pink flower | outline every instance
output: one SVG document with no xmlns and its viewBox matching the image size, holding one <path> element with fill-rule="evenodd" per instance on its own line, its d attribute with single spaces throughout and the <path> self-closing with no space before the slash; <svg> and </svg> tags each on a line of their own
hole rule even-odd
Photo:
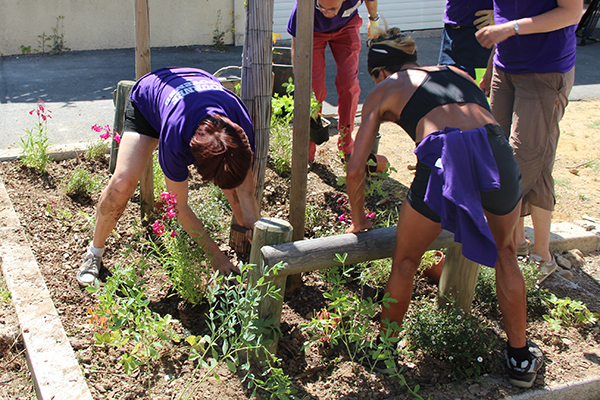
<svg viewBox="0 0 600 400">
<path fill-rule="evenodd" d="M 170 193 L 166 191 L 161 191 L 160 195 L 161 201 L 165 202 L 169 200 L 170 198 Z"/>
<path fill-rule="evenodd" d="M 366 217 L 369 219 L 373 219 L 375 216 L 375 212 L 368 214 L 367 212 Z"/>
<path fill-rule="evenodd" d="M 32 114 L 37 110 L 33 109 L 29 112 L 30 115 L 34 115 Z"/>
<path fill-rule="evenodd" d="M 344 222 L 347 218 L 346 214 L 343 214 L 339 216 L 338 219 L 340 222 Z"/>
<path fill-rule="evenodd" d="M 173 218 L 177 216 L 177 212 L 176 211 L 172 209 L 168 209 L 166 214 L 165 215 L 166 218 Z"/>
<path fill-rule="evenodd" d="M 115 133 L 114 139 L 117 143 L 118 144 L 120 145 L 121 141 L 121 136 L 117 133 Z"/>
<path fill-rule="evenodd" d="M 108 132 L 102 132 L 104 133 L 100 134 L 100 138 L 106 140 L 104 139 L 108 139 L 110 137 L 110 133 Z"/>
<path fill-rule="evenodd" d="M 174 231 L 172 231 L 170 235 L 170 236 L 174 238 L 175 237 L 179 235 Z"/>
<path fill-rule="evenodd" d="M 95 124 L 90 128 L 93 130 L 97 132 L 101 132 L 102 130 L 102 129 L 99 125 Z"/>
<path fill-rule="evenodd" d="M 165 232 L 164 224 L 163 226 L 162 221 L 158 220 L 154 222 L 152 226 L 154 234 L 161 235 Z"/>
</svg>

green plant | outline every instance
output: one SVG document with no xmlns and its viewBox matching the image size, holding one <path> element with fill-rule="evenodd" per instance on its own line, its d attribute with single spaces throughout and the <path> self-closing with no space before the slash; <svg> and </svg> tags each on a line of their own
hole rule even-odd
<svg viewBox="0 0 600 400">
<path fill-rule="evenodd" d="M 166 190 L 166 183 L 165 176 L 160 165 L 158 161 L 158 150 L 153 153 L 152 167 L 153 175 L 153 181 L 154 197 L 155 201 L 159 200 L 161 196 L 159 195 Z"/>
<path fill-rule="evenodd" d="M 383 289 L 387 283 L 391 269 L 391 261 L 390 257 L 385 259 L 380 259 L 358 264 L 358 267 L 361 268 L 360 276 L 360 280 L 362 284 L 370 286 L 374 288 Z"/>
<path fill-rule="evenodd" d="M 26 135 L 20 138 L 22 147 L 21 160 L 22 165 L 35 170 L 39 173 L 45 173 L 47 164 L 50 158 L 48 154 L 49 140 L 47 136 L 47 120 L 51 118 L 50 111 L 44 107 L 44 103 L 41 99 L 37 101 L 37 107 L 29 112 L 30 115 L 37 114 L 38 120 L 37 124 L 33 129 L 29 130 L 24 129 Z"/>
<path fill-rule="evenodd" d="M 413 304 L 409 317 L 405 319 L 407 344 L 407 351 L 418 352 L 444 362 L 451 366 L 455 378 L 459 380 L 478 377 L 485 371 L 486 362 L 491 362 L 491 353 L 497 346 L 497 339 L 493 336 L 485 333 L 486 326 L 478 319 L 465 313 L 457 307 L 445 307 L 442 313 L 434 302 L 426 300 Z"/>
<path fill-rule="evenodd" d="M 283 175 L 291 172 L 292 144 L 292 131 L 290 124 L 293 118 L 294 103 L 293 94 L 294 86 L 290 77 L 289 82 L 283 84 L 286 90 L 286 95 L 281 96 L 277 93 L 273 94 L 271 105 L 272 109 L 271 118 L 271 131 L 269 145 L 269 155 L 273 163 L 273 167 L 278 174 Z"/>
<path fill-rule="evenodd" d="M 21 45 L 20 47 L 22 55 L 23 54 L 30 54 L 31 52 L 31 46 L 27 46 Z"/>
<path fill-rule="evenodd" d="M 564 327 L 580 327 L 589 324 L 595 324 L 600 316 L 598 313 L 591 312 L 583 302 L 579 300 L 573 300 L 568 297 L 562 298 L 558 298 L 555 294 L 551 293 L 547 300 L 549 304 L 549 314 L 542 315 L 543 317 L 554 331 L 558 333 Z"/>
<path fill-rule="evenodd" d="M 47 42 L 52 42 L 49 52 L 52 54 L 61 54 L 62 52 L 71 50 L 64 45 L 64 41 L 63 24 L 64 16 L 58 16 L 56 21 L 56 25 L 52 27 L 52 35 L 46 35 L 44 31 L 38 37 L 39 52 L 46 53 Z M 25 46 L 21 46 L 22 52 L 24 47 Z"/>
<path fill-rule="evenodd" d="M 176 195 L 163 192 L 160 199 L 167 204 L 164 216 L 153 223 L 153 232 L 158 235 L 157 239 L 150 242 L 154 256 L 168 275 L 176 292 L 187 302 L 192 305 L 197 305 L 205 301 L 210 277 L 209 261 L 205 253 L 195 240 L 187 234 L 175 219 L 177 214 L 175 210 L 176 200 Z"/>
<path fill-rule="evenodd" d="M 93 174 L 84 167 L 79 165 L 75 170 L 67 182 L 66 187 L 66 193 L 71 196 L 80 196 L 89 197 L 94 193 L 101 189 L 103 182 L 102 177 Z"/>
<path fill-rule="evenodd" d="M 217 380 L 221 379 L 215 369 L 224 362 L 232 373 L 239 373 L 249 389 L 267 391 L 271 398 L 288 398 L 293 393 L 290 379 L 274 366 L 279 362 L 268 350 L 267 346 L 271 344 L 273 335 L 280 334 L 275 319 L 260 319 L 258 313 L 258 304 L 268 297 L 281 298 L 279 293 L 263 276 L 255 282 L 248 275 L 252 266 L 246 265 L 241 267 L 241 275 L 227 277 L 216 275 L 207 293 L 209 309 L 206 315 L 209 333 L 201 337 L 190 335 L 186 340 L 190 345 L 190 359 L 197 362 L 194 374 L 200 377 L 197 386 L 212 374 Z M 262 373 L 256 374 L 252 367 L 251 358 L 255 355 L 263 355 L 265 368 Z M 188 399 L 195 391 L 188 385 L 179 396 Z M 276 274 L 281 265 L 264 270 L 265 275 Z"/>
<path fill-rule="evenodd" d="M 102 287 L 98 286 L 89 286 L 85 289 L 94 294 L 99 302 L 96 307 L 88 310 L 90 321 L 94 328 L 94 336 L 97 346 L 114 346 L 123 348 L 125 353 L 120 361 L 126 373 L 131 375 L 136 368 L 147 363 L 151 360 L 158 360 L 165 345 L 172 341 L 179 342 L 180 338 L 173 329 L 170 314 L 163 317 L 147 308 L 150 302 L 145 294 L 144 285 L 146 281 L 138 277 L 137 270 L 145 268 L 143 262 L 137 265 L 118 266 L 112 270 Z"/>
<path fill-rule="evenodd" d="M 220 51 L 224 51 L 228 48 L 224 42 L 224 36 L 228 33 L 234 33 L 233 23 L 230 24 L 223 29 L 221 26 L 222 20 L 221 10 L 219 9 L 217 12 L 216 22 L 212 23 L 214 29 L 212 35 L 213 44 L 216 50 Z M 233 13 L 231 11 L 230 15 Z"/>
<path fill-rule="evenodd" d="M 84 152 L 85 158 L 93 160 L 100 160 L 106 155 L 109 150 L 109 142 L 98 140 L 94 142 L 89 142 Z"/>
<path fill-rule="evenodd" d="M 329 301 L 328 307 L 315 314 L 309 323 L 301 325 L 301 329 L 309 335 L 309 339 L 302 345 L 305 352 L 311 344 L 315 343 L 320 347 L 333 347 L 341 344 L 354 367 L 359 363 L 366 367 L 372 374 L 377 364 L 384 364 L 388 371 L 392 372 L 415 398 L 422 398 L 417 394 L 418 386 L 412 390 L 401 373 L 396 361 L 393 356 L 398 340 L 395 333 L 400 330 L 396 322 L 392 323 L 388 320 L 383 321 L 384 328 L 379 334 L 379 340 L 375 340 L 370 322 L 377 313 L 380 307 L 389 307 L 390 303 L 397 302 L 386 293 L 381 301 L 375 301 L 371 298 L 362 299 L 347 287 L 347 282 L 353 271 L 353 267 L 346 267 L 346 261 L 347 255 L 336 254 L 335 259 L 341 266 L 327 269 L 325 280 L 330 284 L 323 296 Z"/>
<path fill-rule="evenodd" d="M 11 297 L 11 293 L 6 287 L 6 285 L 2 276 L 0 276 L 0 303 L 3 304 L 10 304 Z"/>
<path fill-rule="evenodd" d="M 229 233 L 231 209 L 230 205 L 222 190 L 213 183 L 207 185 L 202 187 L 198 194 L 191 203 L 191 207 L 202 222 L 204 227 L 212 236 L 224 238 Z"/>
</svg>

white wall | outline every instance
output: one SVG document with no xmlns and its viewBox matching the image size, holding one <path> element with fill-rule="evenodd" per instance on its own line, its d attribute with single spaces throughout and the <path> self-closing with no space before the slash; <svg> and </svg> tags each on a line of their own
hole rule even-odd
<svg viewBox="0 0 600 400">
<path fill-rule="evenodd" d="M 64 16 L 63 23 L 64 45 L 73 50 L 81 50 L 135 47 L 134 16 L 134 0 L 0 0 L 0 55 L 21 54 L 21 46 L 31 46 L 32 51 L 39 48 L 38 37 L 43 32 L 51 36 L 58 16 Z M 244 33 L 244 0 L 173 0 L 167 1 L 149 0 L 150 30 L 150 43 L 152 47 L 189 45 L 209 45 L 213 43 L 212 37 L 219 9 L 221 12 L 221 30 L 225 30 L 229 25 L 233 24 L 236 32 L 236 44 L 240 45 L 238 33 Z M 233 44 L 234 36 L 231 32 L 224 37 L 227 44 Z"/>
</svg>

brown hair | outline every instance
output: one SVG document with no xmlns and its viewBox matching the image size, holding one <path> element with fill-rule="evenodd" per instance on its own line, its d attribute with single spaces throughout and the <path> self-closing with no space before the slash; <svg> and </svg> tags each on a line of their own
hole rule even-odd
<svg viewBox="0 0 600 400">
<path fill-rule="evenodd" d="M 232 189 L 239 186 L 245 178 L 251 166 L 252 154 L 251 148 L 246 134 L 241 127 L 226 117 L 219 115 L 210 115 L 201 121 L 195 133 L 190 142 L 190 149 L 196 160 L 195 166 L 204 182 L 213 182 L 222 189 Z"/>
</svg>

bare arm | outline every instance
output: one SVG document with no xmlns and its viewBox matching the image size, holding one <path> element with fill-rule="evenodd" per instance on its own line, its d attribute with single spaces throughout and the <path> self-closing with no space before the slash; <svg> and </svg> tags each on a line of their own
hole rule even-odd
<svg viewBox="0 0 600 400">
<path fill-rule="evenodd" d="M 476 32 L 476 36 L 481 45 L 487 48 L 491 48 L 495 44 L 503 41 L 510 37 L 515 35 L 515 23 L 518 22 L 519 31 L 519 35 L 550 32 L 578 23 L 582 16 L 583 4 L 583 0 L 558 0 L 558 6 L 548 12 L 532 17 L 523 18 L 513 21 L 509 21 L 503 24 L 484 27 Z"/>
<path fill-rule="evenodd" d="M 250 168 L 242 184 L 238 188 L 223 191 L 229 202 L 232 208 L 236 221 L 248 229 L 246 235 L 251 240 L 254 224 L 260 217 L 259 207 L 254 194 L 254 183 L 252 171 Z"/>
<path fill-rule="evenodd" d="M 172 193 L 177 195 L 177 200 L 176 209 L 178 213 L 178 220 L 187 233 L 197 241 L 210 258 L 211 264 L 214 269 L 219 270 L 222 274 L 239 273 L 239 269 L 231 263 L 228 257 L 220 250 L 218 246 L 205 230 L 201 222 L 188 204 L 188 181 L 178 182 L 173 181 L 166 177 L 167 190 Z"/>
<path fill-rule="evenodd" d="M 375 88 L 367 97 L 362 109 L 362 118 L 360 127 L 356 135 L 354 147 L 351 158 L 347 166 L 347 174 L 346 181 L 352 217 L 352 225 L 348 228 L 347 233 L 353 233 L 372 228 L 372 222 L 366 218 L 364 206 L 365 198 L 365 177 L 366 165 L 382 119 L 380 111 L 380 105 L 381 97 L 378 93 L 382 91 Z"/>
</svg>

